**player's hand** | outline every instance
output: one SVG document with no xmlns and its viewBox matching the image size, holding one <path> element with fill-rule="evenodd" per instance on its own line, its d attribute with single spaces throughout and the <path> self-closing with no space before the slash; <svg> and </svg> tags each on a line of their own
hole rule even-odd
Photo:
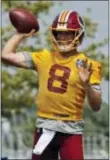
<svg viewBox="0 0 110 160">
<path fill-rule="evenodd" d="M 36 34 L 36 33 L 35 29 L 33 29 L 28 33 L 21 33 L 17 32 L 16 34 L 20 37 L 21 37 L 21 39 L 27 38 L 32 36 Z"/>
<path fill-rule="evenodd" d="M 92 72 L 92 63 L 88 63 L 87 59 L 86 61 L 85 61 L 83 66 L 79 67 L 79 77 L 82 82 L 84 85 L 88 83 Z"/>
</svg>

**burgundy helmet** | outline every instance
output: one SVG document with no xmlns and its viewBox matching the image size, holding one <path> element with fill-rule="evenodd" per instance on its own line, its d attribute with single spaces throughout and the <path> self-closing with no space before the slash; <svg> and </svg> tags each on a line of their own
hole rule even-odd
<svg viewBox="0 0 110 160">
<path fill-rule="evenodd" d="M 85 34 L 85 26 L 84 21 L 79 14 L 75 11 L 63 10 L 65 11 L 63 11 L 59 14 L 58 14 L 52 24 L 51 29 L 50 27 L 53 37 L 53 41 L 55 45 L 59 51 L 63 51 L 66 52 L 71 50 L 77 47 L 77 46 L 81 44 Z M 69 45 L 66 45 L 66 44 L 62 42 L 62 46 L 60 42 L 60 45 L 56 38 L 56 35 L 58 31 L 73 31 L 75 32 L 75 36 L 74 38 Z"/>
</svg>

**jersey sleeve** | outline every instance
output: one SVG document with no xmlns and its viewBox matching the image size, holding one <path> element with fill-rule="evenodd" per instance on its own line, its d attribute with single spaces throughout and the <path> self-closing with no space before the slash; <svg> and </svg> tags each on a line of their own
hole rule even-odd
<svg viewBox="0 0 110 160">
<path fill-rule="evenodd" d="M 100 63 L 96 61 L 92 61 L 92 73 L 90 79 L 90 84 L 93 84 L 91 85 L 96 84 L 100 84 L 101 82 L 101 73 L 102 67 Z"/>
<path fill-rule="evenodd" d="M 43 49 L 43 50 L 35 52 L 32 52 L 31 54 L 32 60 L 37 71 L 39 65 L 44 59 L 46 55 L 46 53 L 49 51 L 45 49 Z"/>
</svg>

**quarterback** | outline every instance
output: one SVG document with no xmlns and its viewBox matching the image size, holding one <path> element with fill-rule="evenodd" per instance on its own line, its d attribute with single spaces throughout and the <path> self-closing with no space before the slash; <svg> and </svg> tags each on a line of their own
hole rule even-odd
<svg viewBox="0 0 110 160">
<path fill-rule="evenodd" d="M 45 48 L 39 51 L 30 53 L 26 51 L 16 52 L 16 49 L 22 40 L 35 34 L 33 29 L 29 34 L 17 33 L 11 37 L 5 45 L 2 51 L 2 58 L 3 62 L 22 68 L 36 70 L 39 76 L 39 90 L 38 94 L 36 98 L 37 106 L 37 120 L 35 132 L 34 137 L 34 141 L 32 153 L 32 160 L 56 160 L 59 158 L 62 160 L 84 160 L 83 141 L 83 135 L 84 123 L 83 119 L 84 101 L 87 96 L 88 103 L 92 109 L 92 110 L 96 112 L 100 110 L 101 104 L 101 91 L 100 87 L 101 79 L 101 64 L 95 60 L 93 60 L 88 57 L 83 53 L 78 51 L 77 47 L 82 43 L 85 33 L 85 26 L 84 21 L 77 11 L 65 10 L 58 14 L 50 27 L 50 31 L 52 35 L 52 42 L 54 46 L 55 50 L 51 51 Z"/>
</svg>

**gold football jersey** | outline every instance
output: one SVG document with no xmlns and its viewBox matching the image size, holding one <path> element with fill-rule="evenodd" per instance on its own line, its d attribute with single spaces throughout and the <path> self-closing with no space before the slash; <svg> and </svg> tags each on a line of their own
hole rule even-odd
<svg viewBox="0 0 110 160">
<path fill-rule="evenodd" d="M 88 57 L 81 53 L 72 56 L 68 58 L 64 58 L 60 55 L 57 53 L 52 53 L 45 49 L 40 52 L 34 52 L 31 54 L 37 71 L 38 71 L 39 83 L 39 89 L 38 94 L 36 100 L 38 109 L 37 110 L 37 115 L 41 117 L 53 119 L 58 120 L 81 120 L 83 116 L 83 105 L 85 98 L 85 91 L 78 74 L 78 66 L 81 65 L 82 61 L 87 59 L 89 60 L 87 61 L 92 62 L 92 67 L 93 71 L 91 76 L 90 79 L 90 83 L 93 84 L 99 84 L 101 81 L 101 65 L 99 62 L 88 59 Z"/>
</svg>

